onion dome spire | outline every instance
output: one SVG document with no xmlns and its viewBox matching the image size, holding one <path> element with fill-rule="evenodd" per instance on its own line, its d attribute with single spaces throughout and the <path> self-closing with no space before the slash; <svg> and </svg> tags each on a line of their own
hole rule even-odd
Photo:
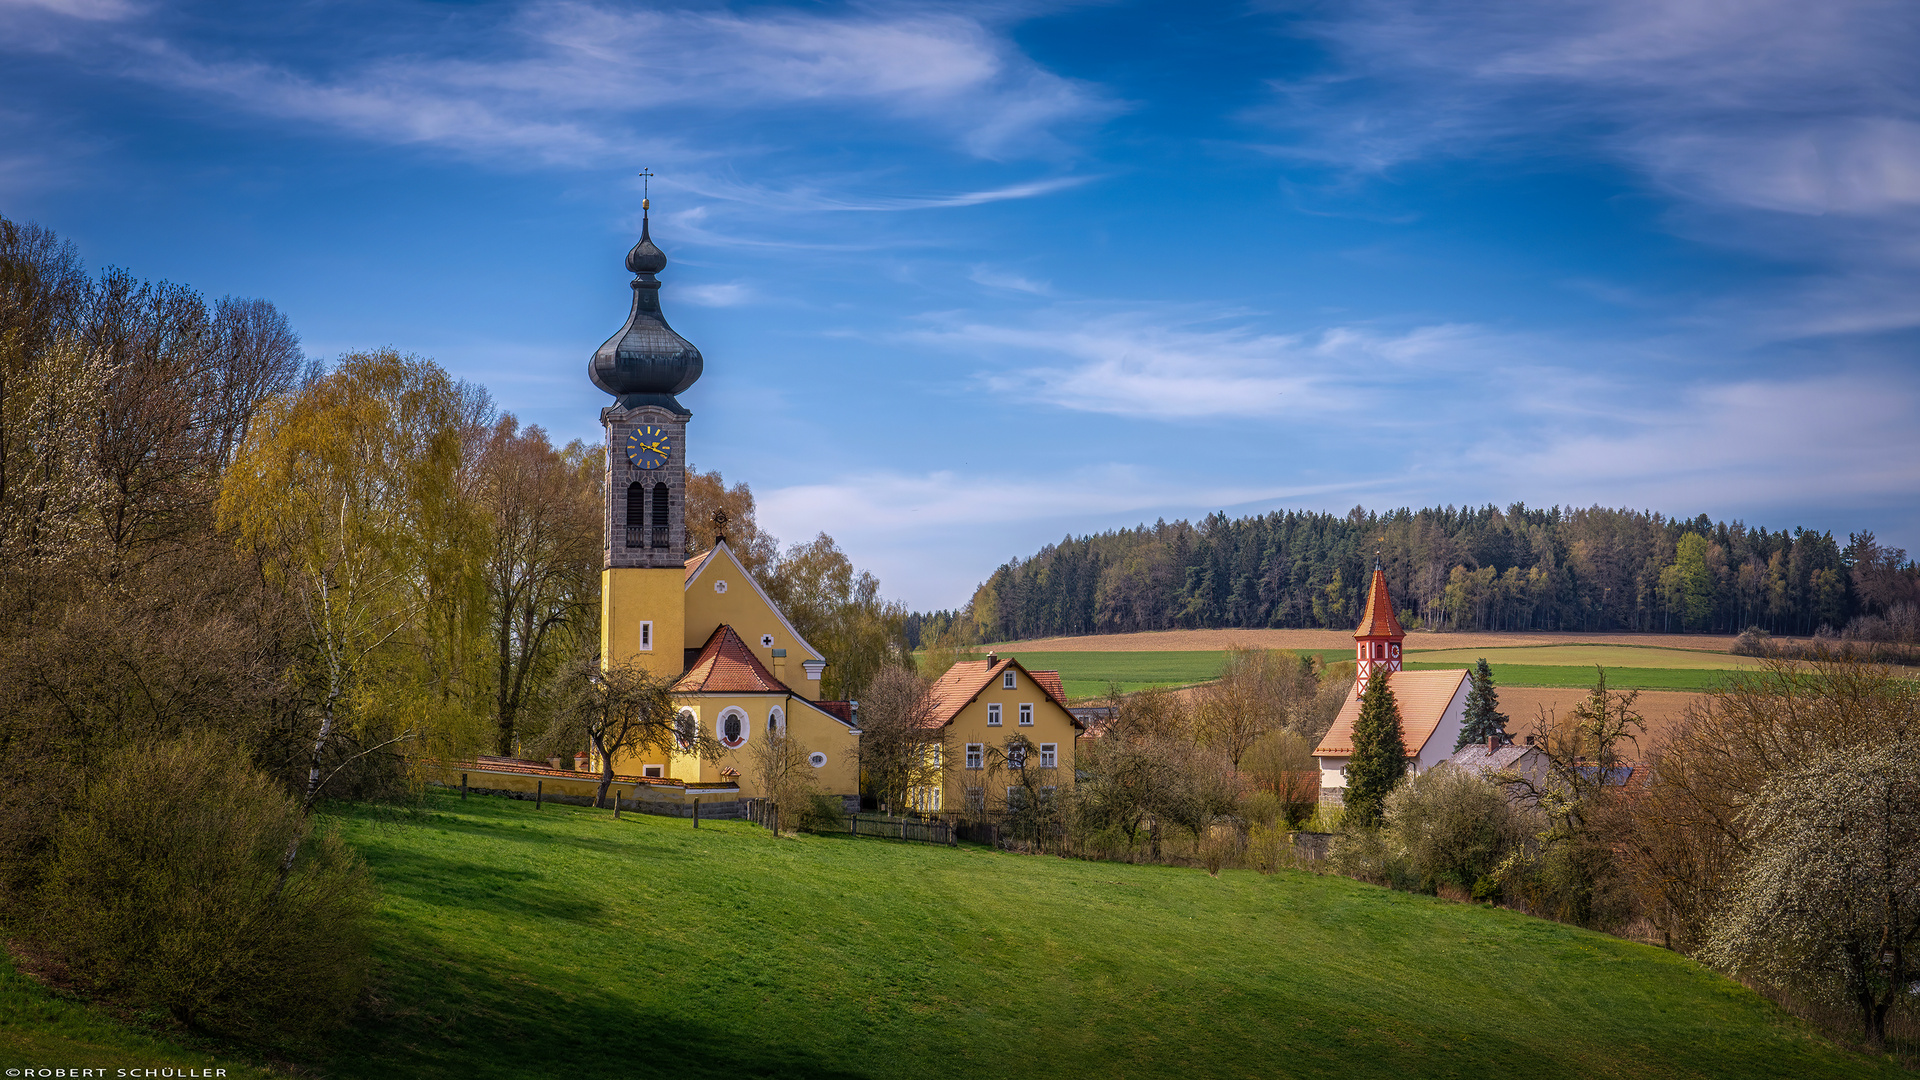
<svg viewBox="0 0 1920 1080">
<path fill-rule="evenodd" d="M 646 405 L 660 405 L 680 415 L 691 415 L 674 396 L 690 387 L 701 375 L 704 361 L 698 349 L 671 329 L 660 310 L 659 299 L 660 282 L 654 276 L 667 265 L 667 258 L 650 238 L 649 199 L 643 199 L 643 225 L 641 238 L 626 255 L 625 266 L 634 275 L 632 308 L 626 324 L 594 353 L 588 373 L 593 384 L 618 399 L 621 406 L 630 409 Z"/>
</svg>

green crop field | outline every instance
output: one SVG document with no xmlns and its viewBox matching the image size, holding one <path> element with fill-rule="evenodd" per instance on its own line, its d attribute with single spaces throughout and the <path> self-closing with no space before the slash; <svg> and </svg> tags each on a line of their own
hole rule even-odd
<svg viewBox="0 0 1920 1080">
<path fill-rule="evenodd" d="M 436 793 L 417 814 L 349 807 L 338 818 L 385 888 L 377 945 L 382 981 L 375 1013 L 305 1068 L 336 1078 L 717 1077 L 1463 1077 L 1520 1075 L 1618 1077 L 1896 1077 L 1894 1067 L 1831 1047 L 1749 991 L 1671 953 L 1510 913 L 1393 892 L 1334 877 L 1109 864 L 839 837 L 775 838 L 752 825 L 657 818 Z M 33 1063 L 79 1063 L 50 1030 L 39 1034 Z M 6 999 L 10 1046 L 24 1046 L 18 993 Z"/>
<path fill-rule="evenodd" d="M 1725 670 L 1669 668 L 1610 667 L 1606 667 L 1608 686 L 1613 689 L 1704 691 L 1720 684 L 1731 673 Z M 1525 687 L 1590 688 L 1596 681 L 1597 673 L 1594 667 L 1527 665 L 1498 663 L 1489 658 L 1496 686 Z M 1459 669 L 1470 666 L 1470 662 L 1432 663 L 1410 659 L 1403 665 L 1407 670 Z"/>
<path fill-rule="evenodd" d="M 1594 665 L 1640 669 L 1659 668 L 1728 670 L 1755 666 L 1761 663 L 1758 659 L 1722 652 L 1639 646 L 1569 644 L 1564 645 L 1504 647 L 1487 649 L 1407 650 L 1406 660 L 1465 666 L 1484 656 L 1491 665 L 1580 666 L 1590 670 Z"/>
<path fill-rule="evenodd" d="M 1072 699 L 1089 698 L 1105 694 L 1110 682 L 1119 684 L 1123 691 L 1129 692 L 1156 686 L 1184 686 L 1210 681 L 1218 677 L 1228 657 L 1224 651 L 1140 652 L 1032 652 L 1009 650 L 1000 655 L 1017 657 L 1029 670 L 1060 670 L 1066 694 Z"/>
</svg>

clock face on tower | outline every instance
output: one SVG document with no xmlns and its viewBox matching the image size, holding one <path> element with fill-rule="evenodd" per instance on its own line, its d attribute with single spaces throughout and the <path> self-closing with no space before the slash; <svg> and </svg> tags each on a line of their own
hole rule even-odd
<svg viewBox="0 0 1920 1080">
<path fill-rule="evenodd" d="M 627 440 L 625 451 L 629 461 L 634 467 L 646 470 L 657 470 L 668 462 L 672 448 L 667 432 L 662 428 L 651 425 L 643 425 L 632 432 Z"/>
</svg>

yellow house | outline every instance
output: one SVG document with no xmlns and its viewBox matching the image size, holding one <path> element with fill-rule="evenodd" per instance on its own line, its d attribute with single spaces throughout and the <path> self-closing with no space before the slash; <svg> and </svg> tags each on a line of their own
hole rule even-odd
<svg viewBox="0 0 1920 1080">
<path fill-rule="evenodd" d="M 600 413 L 607 439 L 600 651 L 603 665 L 637 665 L 673 683 L 679 725 L 684 732 L 709 731 L 727 750 L 720 762 L 707 762 L 674 749 L 616 756 L 614 772 L 641 778 L 736 784 L 741 795 L 761 795 L 754 753 L 769 732 L 780 732 L 804 749 L 821 790 L 850 799 L 858 797 L 857 739 L 850 703 L 817 701 L 827 658 L 802 638 L 720 536 L 710 551 L 688 559 L 685 487 L 687 472 L 686 431 L 692 415 L 676 398 L 699 378 L 705 363 L 698 349 L 668 327 L 660 308 L 658 274 L 668 260 L 652 240 L 644 212 L 642 237 L 626 256 L 634 299 L 626 325 L 596 351 L 589 365 L 590 381 L 617 400 Z"/>
<path fill-rule="evenodd" d="M 914 793 L 914 808 L 929 811 L 1002 811 L 1034 798 L 1044 798 L 1073 784 L 1076 742 L 1084 727 L 1067 707 L 1058 671 L 1028 671 L 1015 659 L 990 654 L 986 659 L 957 663 L 931 687 L 933 707 L 928 725 L 944 731 L 943 784 Z"/>
</svg>

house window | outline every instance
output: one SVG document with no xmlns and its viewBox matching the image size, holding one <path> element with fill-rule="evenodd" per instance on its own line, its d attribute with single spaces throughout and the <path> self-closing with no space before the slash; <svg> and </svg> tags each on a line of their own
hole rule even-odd
<svg viewBox="0 0 1920 1080">
<path fill-rule="evenodd" d="M 1039 789 L 1039 793 L 1042 800 L 1047 800 L 1052 798 L 1056 790 L 1055 786 L 1045 786 Z"/>
<path fill-rule="evenodd" d="M 655 764 L 643 766 L 643 778 L 664 778 L 664 766 Z"/>
<path fill-rule="evenodd" d="M 997 703 L 988 704 L 988 717 L 987 722 L 988 726 L 1002 726 L 1002 720 L 1001 705 Z"/>
<path fill-rule="evenodd" d="M 1040 767 L 1045 768 L 1053 768 L 1057 766 L 1057 743 L 1045 743 L 1039 745 L 1040 755 Z"/>
<path fill-rule="evenodd" d="M 824 752 L 815 751 L 809 755 L 808 761 L 811 766 L 817 769 L 825 766 L 828 760 L 827 756 Z"/>
<path fill-rule="evenodd" d="M 1019 726 L 1032 726 L 1033 722 L 1033 706 L 1029 703 L 1022 703 L 1019 708 Z"/>
<path fill-rule="evenodd" d="M 653 648 L 653 621 L 644 619 L 640 624 L 639 639 L 639 651 L 650 652 Z"/>
<path fill-rule="evenodd" d="M 983 768 L 984 760 L 984 743 L 966 743 L 965 748 L 965 769 L 976 770 Z"/>
<path fill-rule="evenodd" d="M 1006 803 L 1009 810 L 1017 810 L 1024 806 L 1026 801 L 1026 793 L 1024 788 L 1018 785 L 1007 786 Z"/>
<path fill-rule="evenodd" d="M 944 754 L 943 747 L 938 744 L 928 744 L 923 750 L 923 760 L 928 767 L 935 769 L 944 768 Z"/>
<path fill-rule="evenodd" d="M 985 788 L 978 786 L 969 786 L 964 789 L 964 801 L 968 811 L 983 812 L 986 806 Z"/>
<path fill-rule="evenodd" d="M 1007 689 L 1015 689 L 1017 684 L 1016 674 L 1012 669 L 1008 669 L 1004 674 L 1003 679 L 1003 687 Z"/>
<path fill-rule="evenodd" d="M 1009 767 L 1017 769 L 1024 768 L 1026 748 L 1022 746 L 1012 746 L 1007 749 L 1007 760 Z"/>
<path fill-rule="evenodd" d="M 681 749 L 691 748 L 695 738 L 697 721 L 694 713 L 688 709 L 682 709 L 676 719 L 676 737 Z"/>
</svg>

